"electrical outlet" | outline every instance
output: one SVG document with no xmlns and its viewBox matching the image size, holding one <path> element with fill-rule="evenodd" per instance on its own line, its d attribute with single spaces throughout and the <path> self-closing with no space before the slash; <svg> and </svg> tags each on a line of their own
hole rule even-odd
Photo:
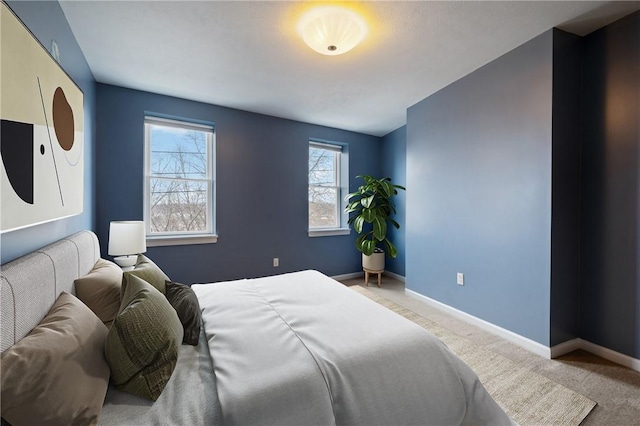
<svg viewBox="0 0 640 426">
<path fill-rule="evenodd" d="M 458 285 L 463 286 L 464 284 L 464 274 L 462 273 L 457 273 L 457 283 Z"/>
<path fill-rule="evenodd" d="M 278 267 L 279 265 L 279 258 L 273 258 L 273 267 Z"/>
</svg>

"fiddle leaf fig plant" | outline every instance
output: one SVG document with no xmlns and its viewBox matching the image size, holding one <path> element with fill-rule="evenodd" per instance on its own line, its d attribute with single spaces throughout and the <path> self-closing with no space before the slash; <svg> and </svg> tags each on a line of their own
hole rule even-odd
<svg viewBox="0 0 640 426">
<path fill-rule="evenodd" d="M 401 226 L 391 217 L 396 214 L 396 210 L 393 199 L 398 194 L 398 190 L 406 190 L 403 186 L 392 184 L 391 179 L 387 177 L 379 179 L 369 175 L 358 175 L 357 178 L 362 178 L 365 182 L 354 192 L 349 194 L 344 198 L 348 203 L 344 211 L 350 215 L 348 222 L 359 235 L 356 240 L 356 248 L 362 253 L 368 256 L 384 248 L 388 256 L 394 258 L 398 255 L 397 247 L 386 237 L 389 224 L 397 229 Z"/>
</svg>

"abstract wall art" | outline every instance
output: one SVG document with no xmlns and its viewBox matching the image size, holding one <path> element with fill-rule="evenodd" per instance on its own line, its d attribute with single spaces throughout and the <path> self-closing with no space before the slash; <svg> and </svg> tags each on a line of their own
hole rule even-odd
<svg viewBox="0 0 640 426">
<path fill-rule="evenodd" d="M 4 2 L 0 2 L 0 151 L 1 158 L 0 185 L 0 233 L 83 213 L 84 151 L 84 135 L 83 94 L 79 88 Z"/>
</svg>

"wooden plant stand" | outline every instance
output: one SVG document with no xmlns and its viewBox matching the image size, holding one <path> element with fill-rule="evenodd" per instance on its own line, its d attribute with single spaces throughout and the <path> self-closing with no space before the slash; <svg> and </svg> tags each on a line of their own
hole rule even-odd
<svg viewBox="0 0 640 426">
<path fill-rule="evenodd" d="M 368 286 L 369 284 L 369 274 L 377 274 L 377 283 L 378 287 L 381 287 L 381 277 L 384 270 L 371 270 L 364 268 L 365 276 L 365 285 Z"/>
</svg>

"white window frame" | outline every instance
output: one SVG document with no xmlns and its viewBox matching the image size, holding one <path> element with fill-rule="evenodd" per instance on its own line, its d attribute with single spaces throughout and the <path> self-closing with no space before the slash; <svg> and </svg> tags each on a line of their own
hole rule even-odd
<svg viewBox="0 0 640 426">
<path fill-rule="evenodd" d="M 218 238 L 216 233 L 215 212 L 216 205 L 215 194 L 215 131 L 214 126 L 152 116 L 145 116 L 144 129 L 145 156 L 144 161 L 144 219 L 146 230 L 146 236 L 147 246 L 164 246 L 198 244 L 216 243 Z M 207 132 L 207 177 L 201 180 L 207 182 L 207 208 L 206 219 L 207 227 L 206 231 L 185 231 L 160 233 L 151 231 L 150 211 L 151 155 L 150 125 L 155 125 Z"/>
<path fill-rule="evenodd" d="M 347 223 L 348 218 L 344 211 L 346 204 L 344 197 L 348 192 L 348 155 L 346 152 L 346 145 L 311 139 L 309 141 L 308 148 L 316 148 L 334 152 L 339 154 L 336 159 L 335 172 L 336 195 L 337 217 L 340 223 L 335 227 L 310 227 L 308 221 L 308 216 L 307 214 L 308 232 L 308 237 L 317 237 L 343 235 L 349 235 L 350 233 Z M 308 187 L 312 186 L 308 182 Z"/>
</svg>

